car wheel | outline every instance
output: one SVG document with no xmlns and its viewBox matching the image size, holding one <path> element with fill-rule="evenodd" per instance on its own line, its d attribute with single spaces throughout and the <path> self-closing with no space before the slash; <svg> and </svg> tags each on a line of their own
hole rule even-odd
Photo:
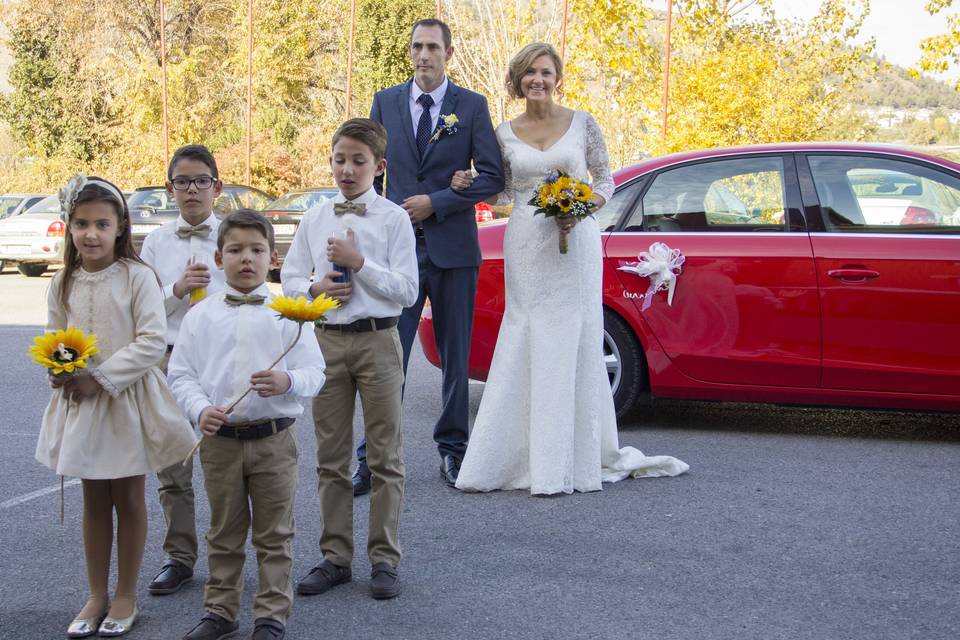
<svg viewBox="0 0 960 640">
<path fill-rule="evenodd" d="M 21 274 L 28 277 L 38 277 L 47 271 L 47 265 L 45 264 L 25 263 L 27 264 L 19 264 L 17 267 Z"/>
<path fill-rule="evenodd" d="M 633 409 L 639 398 L 646 380 L 646 362 L 641 346 L 627 322 L 605 307 L 604 312 L 603 353 L 608 375 L 612 389 L 617 418 L 622 419 Z"/>
</svg>

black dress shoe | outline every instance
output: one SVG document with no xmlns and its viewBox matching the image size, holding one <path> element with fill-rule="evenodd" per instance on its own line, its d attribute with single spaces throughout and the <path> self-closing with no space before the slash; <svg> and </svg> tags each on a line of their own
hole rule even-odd
<svg viewBox="0 0 960 640">
<path fill-rule="evenodd" d="M 220 640 L 228 637 L 234 634 L 239 628 L 239 623 L 235 621 L 231 622 L 216 614 L 211 613 L 207 613 L 195 627 L 183 637 L 183 640 Z"/>
<path fill-rule="evenodd" d="M 283 624 L 270 618 L 257 618 L 254 622 L 254 630 L 251 636 L 251 640 L 282 640 L 285 635 L 285 628 Z"/>
<path fill-rule="evenodd" d="M 320 564 L 312 569 L 309 574 L 298 583 L 297 590 L 301 595 L 314 595 L 323 593 L 335 586 L 348 582 L 352 579 L 351 567 L 340 567 L 327 560 L 323 560 Z"/>
<path fill-rule="evenodd" d="M 460 460 L 450 454 L 447 454 L 442 457 L 442 462 L 440 470 L 441 474 L 448 486 L 454 487 L 458 477 L 460 466 Z"/>
<path fill-rule="evenodd" d="M 354 496 L 361 496 L 369 493 L 371 487 L 370 472 L 368 467 L 365 463 L 360 463 L 352 476 L 352 481 Z"/>
<path fill-rule="evenodd" d="M 380 562 L 373 565 L 371 572 L 371 594 L 374 599 L 388 599 L 396 597 L 400 594 L 401 588 L 397 569 L 386 562 Z"/>
<path fill-rule="evenodd" d="M 170 560 L 163 566 L 159 572 L 148 585 L 148 591 L 153 595 L 166 595 L 174 593 L 180 589 L 183 585 L 191 581 L 193 576 L 193 570 L 180 562 Z"/>
</svg>

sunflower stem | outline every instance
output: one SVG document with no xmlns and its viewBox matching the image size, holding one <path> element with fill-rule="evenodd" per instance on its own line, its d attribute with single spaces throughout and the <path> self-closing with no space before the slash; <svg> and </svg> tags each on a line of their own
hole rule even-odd
<svg viewBox="0 0 960 640">
<path fill-rule="evenodd" d="M 273 363 L 269 365 L 266 370 L 270 370 L 280 362 L 292 349 L 297 343 L 302 333 L 303 326 L 304 322 L 298 322 L 298 329 L 297 334 L 294 340 Z M 254 389 L 251 385 L 243 394 L 229 405 L 223 413 L 229 415 L 235 407 L 240 402 Z M 181 464 L 185 466 L 193 456 L 199 448 L 204 436 L 203 434 Z"/>
</svg>

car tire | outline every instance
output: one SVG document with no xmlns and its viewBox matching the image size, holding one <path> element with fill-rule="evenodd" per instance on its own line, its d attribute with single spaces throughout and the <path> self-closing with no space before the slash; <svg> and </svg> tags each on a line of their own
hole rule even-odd
<svg viewBox="0 0 960 640">
<path fill-rule="evenodd" d="M 621 317 L 604 307 L 604 322 L 603 353 L 611 383 L 616 413 L 618 420 L 625 418 L 635 406 L 640 398 L 646 384 L 646 360 L 640 344 L 629 325 Z"/>
<path fill-rule="evenodd" d="M 48 265 L 44 264 L 27 263 L 17 265 L 18 271 L 23 275 L 27 277 L 39 277 L 47 271 Z"/>
</svg>

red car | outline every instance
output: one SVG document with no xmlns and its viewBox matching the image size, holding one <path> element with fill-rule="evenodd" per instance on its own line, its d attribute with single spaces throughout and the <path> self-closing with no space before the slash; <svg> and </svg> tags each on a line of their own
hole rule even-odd
<svg viewBox="0 0 960 640">
<path fill-rule="evenodd" d="M 780 144 L 691 152 L 650 159 L 615 173 L 617 189 L 611 201 L 596 214 L 603 233 L 604 351 L 619 416 L 625 414 L 645 391 L 656 397 L 952 411 L 960 411 L 960 162 L 905 147 L 852 144 Z M 503 219 L 479 228 L 484 260 L 480 270 L 470 361 L 471 378 L 486 379 L 504 309 Z M 665 292 L 654 293 L 649 308 L 643 309 L 650 281 L 628 270 L 657 241 L 684 256 L 671 305 Z M 430 310 L 426 308 L 418 331 L 427 359 L 439 367 Z"/>
</svg>

